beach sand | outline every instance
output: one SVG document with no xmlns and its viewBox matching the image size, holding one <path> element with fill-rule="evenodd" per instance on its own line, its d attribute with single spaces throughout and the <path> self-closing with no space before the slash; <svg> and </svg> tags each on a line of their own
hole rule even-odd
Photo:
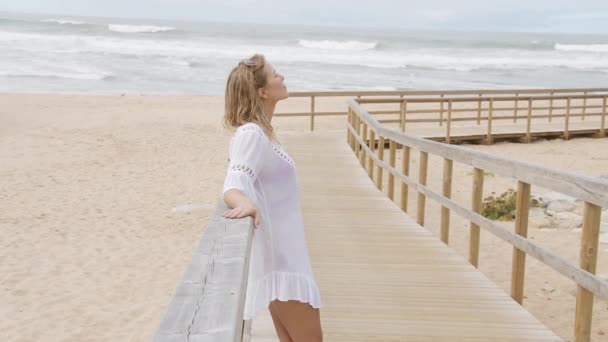
<svg viewBox="0 0 608 342">
<path fill-rule="evenodd" d="M 0 219 L 0 341 L 147 341 L 152 336 L 220 198 L 231 131 L 222 129 L 223 97 L 18 95 L 0 94 L 0 196 L 2 209 Z M 596 177 L 608 173 L 608 139 L 579 138 L 568 141 L 543 141 L 525 145 L 506 143 L 489 146 L 469 146 L 476 149 L 527 160 Z M 574 334 L 575 288 L 573 282 L 527 257 L 525 305 L 534 315 L 566 340 Z M 482 231 L 480 269 L 505 290 L 509 290 L 511 247 Z M 580 230 L 530 230 L 530 238 L 574 263 L 578 261 Z M 592 334 L 593 341 L 608 341 L 608 302 L 596 300 Z M 452 215 L 451 246 L 467 256 L 468 223 Z M 308 131 L 309 118 L 277 118 L 273 122 L 280 136 L 292 130 Z M 500 192 L 516 185 L 513 180 L 487 176 L 485 193 Z M 440 207 L 427 200 L 427 227 L 437 235 Z M 316 129 L 345 129 L 344 117 L 336 118 L 317 118 Z M 454 184 L 453 197 L 464 204 L 470 200 L 470 181 Z M 440 189 L 441 160 L 431 157 L 429 179 L 432 187 Z M 310 107 L 306 99 L 294 99 L 277 110 L 306 111 Z M 608 274 L 608 245 L 601 245 L 598 274 Z M 330 107 L 345 109 L 344 99 L 334 99 Z M 465 178 L 471 169 L 455 167 L 455 174 Z M 532 186 L 532 192 L 543 191 Z M 413 204 L 409 213 L 416 213 Z"/>
</svg>

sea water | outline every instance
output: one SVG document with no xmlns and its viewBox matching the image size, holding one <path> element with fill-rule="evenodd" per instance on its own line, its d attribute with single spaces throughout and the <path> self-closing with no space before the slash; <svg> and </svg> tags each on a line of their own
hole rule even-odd
<svg viewBox="0 0 608 342">
<path fill-rule="evenodd" d="M 0 92 L 102 94 L 222 94 L 229 71 L 242 59 L 256 53 L 264 54 L 279 73 L 283 74 L 289 91 L 337 90 L 476 89 L 592 87 L 608 87 L 608 36 L 602 35 L 419 31 L 388 29 L 194 22 L 17 14 L 0 13 Z"/>
</svg>

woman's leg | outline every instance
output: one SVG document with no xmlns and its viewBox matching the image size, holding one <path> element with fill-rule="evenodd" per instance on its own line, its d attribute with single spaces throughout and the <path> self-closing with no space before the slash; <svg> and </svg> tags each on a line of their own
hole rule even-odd
<svg viewBox="0 0 608 342">
<path fill-rule="evenodd" d="M 274 303 L 277 301 L 275 300 L 269 305 L 269 309 L 275 328 L 280 341 L 281 342 L 293 342 L 286 329 L 280 319 Z"/>
<path fill-rule="evenodd" d="M 293 342 L 323 342 L 321 323 L 320 320 L 320 310 L 314 308 L 307 303 L 303 303 L 295 300 L 283 301 L 276 300 L 271 303 L 282 325 L 287 331 L 290 337 Z"/>
</svg>

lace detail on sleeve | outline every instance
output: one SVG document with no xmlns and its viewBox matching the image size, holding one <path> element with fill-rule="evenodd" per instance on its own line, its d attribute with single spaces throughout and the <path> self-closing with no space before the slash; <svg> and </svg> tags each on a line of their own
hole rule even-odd
<svg viewBox="0 0 608 342">
<path fill-rule="evenodd" d="M 243 164 L 236 164 L 230 166 L 229 171 L 234 172 L 241 172 L 245 174 L 250 177 L 251 181 L 253 182 L 256 178 L 255 172 L 249 167 Z"/>
</svg>

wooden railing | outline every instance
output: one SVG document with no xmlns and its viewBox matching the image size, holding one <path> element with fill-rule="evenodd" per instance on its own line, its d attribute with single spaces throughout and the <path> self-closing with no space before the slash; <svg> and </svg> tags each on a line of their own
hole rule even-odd
<svg viewBox="0 0 608 342">
<path fill-rule="evenodd" d="M 468 255 L 469 262 L 477 268 L 479 255 L 480 228 L 485 229 L 513 246 L 513 259 L 511 283 L 511 296 L 521 305 L 524 297 L 525 258 L 528 254 L 570 279 L 574 280 L 578 286 L 576 301 L 575 336 L 577 341 L 589 341 L 594 295 L 608 299 L 608 282 L 595 275 L 597 259 L 601 209 L 608 206 L 608 181 L 598 178 L 582 176 L 529 163 L 514 160 L 457 146 L 444 144 L 416 137 L 382 125 L 355 100 L 348 100 L 348 113 L 347 141 L 362 165 L 378 188 L 383 191 L 383 175 L 385 170 L 388 175 L 387 196 L 394 201 L 395 177 L 400 181 L 401 207 L 407 213 L 408 201 L 408 188 L 413 188 L 417 193 L 417 206 L 416 221 L 424 226 L 426 197 L 441 204 L 440 234 L 442 242 L 449 244 L 450 210 L 470 221 L 470 241 Z M 584 201 L 583 235 L 580 250 L 580 265 L 576 266 L 527 239 L 531 184 L 572 196 Z M 481 215 L 484 171 L 518 180 L 515 227 L 513 232 Z M 451 199 L 453 161 L 474 167 L 471 208 L 464 207 Z M 437 193 L 427 186 L 428 154 L 444 157 L 442 194 Z M 420 151 L 418 181 L 410 176 L 410 155 L 413 149 Z M 402 164 L 399 170 L 395 165 L 397 148 L 402 150 Z M 389 163 L 384 161 L 385 146 L 389 144 Z"/>
<path fill-rule="evenodd" d="M 337 97 L 349 97 L 367 101 L 374 97 L 390 98 L 401 107 L 392 109 L 369 110 L 369 114 L 399 114 L 399 119 L 378 120 L 382 123 L 401 122 L 404 110 L 407 114 L 429 114 L 426 116 L 438 115 L 437 119 L 428 117 L 408 120 L 410 123 L 417 122 L 437 122 L 440 126 L 449 119 L 443 117 L 448 111 L 447 107 L 450 99 L 454 102 L 462 102 L 461 98 L 471 98 L 479 105 L 473 109 L 459 108 L 453 108 L 452 113 L 472 111 L 477 114 L 474 118 L 455 118 L 449 121 L 462 121 L 475 120 L 480 125 L 482 118 L 482 112 L 489 113 L 488 104 L 491 98 L 495 101 L 506 102 L 505 97 L 511 98 L 510 102 L 515 102 L 514 106 L 510 108 L 493 108 L 493 114 L 506 111 L 515 113 L 510 116 L 502 117 L 495 115 L 494 120 L 509 119 L 516 121 L 520 118 L 526 119 L 528 115 L 519 115 L 521 110 L 525 114 L 529 107 L 525 106 L 520 107 L 520 103 L 525 103 L 532 97 L 543 97 L 551 103 L 533 110 L 548 110 L 547 117 L 550 122 L 553 118 L 566 117 L 565 113 L 556 113 L 552 111 L 566 110 L 566 104 L 556 105 L 555 100 L 570 101 L 581 98 L 582 104 L 571 103 L 570 110 L 581 110 L 580 114 L 573 114 L 569 117 L 597 115 L 597 113 L 587 113 L 588 110 L 599 110 L 602 105 L 587 103 L 588 96 L 598 96 L 605 99 L 608 94 L 608 88 L 570 88 L 568 89 L 520 89 L 498 90 L 432 90 L 410 91 L 336 91 L 314 92 L 296 92 L 290 93 L 290 98 L 310 98 L 310 111 L 302 112 L 278 112 L 273 115 L 277 117 L 310 117 L 310 130 L 313 131 L 315 126 L 315 117 L 322 116 L 344 116 L 348 113 L 341 111 L 319 111 L 317 99 Z M 426 99 L 431 103 L 437 104 L 439 108 L 408 109 L 407 105 L 414 96 L 419 100 Z M 489 114 L 482 120 L 488 120 Z M 389 103 L 382 100 L 384 104 Z M 486 104 L 485 108 L 482 104 Z"/>
<path fill-rule="evenodd" d="M 244 336 L 248 335 L 250 326 L 243 321 L 244 307 L 251 245 L 253 233 L 253 222 L 250 217 L 239 219 L 224 219 L 221 214 L 229 208 L 221 200 L 190 262 L 168 306 L 152 341 L 156 342 L 193 341 L 220 341 L 241 342 Z"/>
<path fill-rule="evenodd" d="M 465 122 L 480 125 L 482 121 L 486 122 L 486 143 L 492 143 L 494 133 L 493 126 L 494 121 L 512 119 L 514 123 L 519 119 L 526 119 L 525 140 L 530 141 L 533 134 L 533 124 L 539 123 L 538 119 L 546 119 L 550 122 L 557 118 L 564 118 L 563 129 L 563 137 L 568 140 L 571 129 L 571 122 L 573 118 L 580 117 L 582 121 L 587 117 L 599 117 L 597 124 L 597 136 L 605 136 L 608 94 L 588 95 L 567 95 L 539 96 L 462 97 L 418 98 L 393 99 L 389 98 L 371 99 L 356 99 L 359 104 L 400 104 L 399 118 L 394 120 L 383 120 L 382 123 L 397 122 L 404 133 L 408 124 L 425 122 L 426 123 L 437 123 L 441 126 L 446 122 L 445 133 L 445 141 L 449 143 L 452 139 L 453 122 Z M 408 115 L 421 113 L 428 115 L 436 113 L 438 118 L 408 119 Z M 413 104 L 418 104 L 426 107 L 433 106 L 437 109 L 424 109 L 412 110 L 407 108 Z M 476 113 L 476 116 L 453 117 L 457 113 Z M 575 100 L 580 105 L 572 105 Z M 526 115 L 518 115 L 521 111 Z M 460 104 L 460 108 L 453 107 Z M 525 103 L 523 107 L 518 104 Z"/>
</svg>

